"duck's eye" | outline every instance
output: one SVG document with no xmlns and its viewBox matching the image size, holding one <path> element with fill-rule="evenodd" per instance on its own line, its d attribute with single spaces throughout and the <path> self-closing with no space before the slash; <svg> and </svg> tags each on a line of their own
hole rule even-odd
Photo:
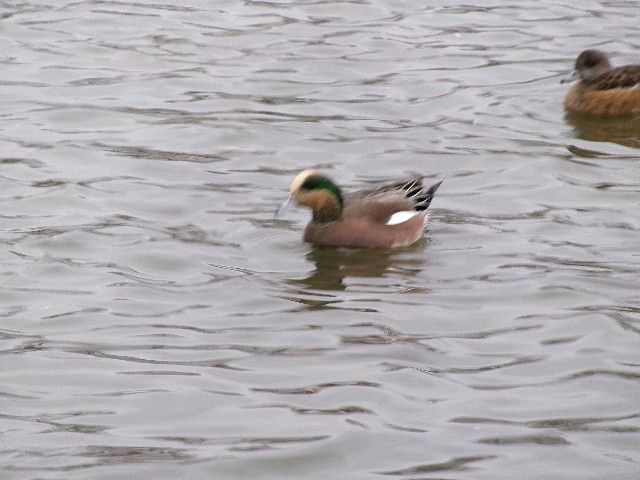
<svg viewBox="0 0 640 480">
<path fill-rule="evenodd" d="M 318 189 L 323 187 L 326 180 L 320 177 L 310 176 L 312 177 L 307 178 L 301 186 L 302 189 L 311 190 Z"/>
</svg>

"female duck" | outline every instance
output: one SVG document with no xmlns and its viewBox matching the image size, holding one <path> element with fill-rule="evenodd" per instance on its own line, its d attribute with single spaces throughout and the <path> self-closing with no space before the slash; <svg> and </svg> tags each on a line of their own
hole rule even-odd
<svg viewBox="0 0 640 480">
<path fill-rule="evenodd" d="M 326 176 L 315 170 L 304 170 L 293 181 L 290 188 L 290 196 L 277 213 L 280 213 L 291 202 L 310 207 L 313 215 L 304 232 L 304 241 L 318 246 L 364 248 L 387 248 L 408 245 L 421 238 L 428 221 L 427 209 L 441 182 L 428 187 L 423 186 L 421 177 L 372 189 L 345 194 Z"/>
<path fill-rule="evenodd" d="M 567 92 L 564 103 L 566 110 L 573 112 L 614 115 L 640 112 L 640 65 L 632 65 L 613 68 L 606 53 L 592 49 L 584 51 L 577 57 L 574 71 L 571 76 L 562 79 L 561 84 L 578 80 Z"/>
</svg>

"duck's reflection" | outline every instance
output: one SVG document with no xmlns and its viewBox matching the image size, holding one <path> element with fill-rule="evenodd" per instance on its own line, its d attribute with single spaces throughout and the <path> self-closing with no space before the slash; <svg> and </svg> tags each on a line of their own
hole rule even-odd
<svg viewBox="0 0 640 480">
<path fill-rule="evenodd" d="M 625 146 L 635 148 L 640 148 L 640 114 L 636 114 L 609 116 L 597 115 L 598 116 L 568 112 L 564 116 L 566 122 L 575 128 L 575 136 L 580 139 L 599 142 L 612 142 Z"/>
<path fill-rule="evenodd" d="M 313 248 L 307 255 L 307 259 L 316 266 L 309 276 L 301 279 L 291 279 L 286 282 L 292 285 L 296 285 L 305 289 L 318 290 L 344 290 L 348 287 L 346 280 L 350 278 L 373 279 L 393 274 L 395 275 L 412 276 L 421 270 L 424 260 L 423 256 L 416 253 L 423 251 L 426 241 L 423 239 L 410 246 L 399 249 L 345 249 Z"/>
</svg>

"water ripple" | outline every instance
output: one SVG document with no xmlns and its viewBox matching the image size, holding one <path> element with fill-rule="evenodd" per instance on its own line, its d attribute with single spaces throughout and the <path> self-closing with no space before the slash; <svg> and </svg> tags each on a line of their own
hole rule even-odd
<svg viewBox="0 0 640 480">
<path fill-rule="evenodd" d="M 612 53 L 615 65 L 636 63 L 637 7 L 633 2 L 570 4 L 428 4 L 372 1 L 106 2 L 6 2 L 0 9 L 3 24 L 0 183 L 0 327 L 2 467 L 13 478 L 252 478 L 300 478 L 449 477 L 458 479 L 507 478 L 634 478 L 638 470 L 640 362 L 637 353 L 640 314 L 638 244 L 638 118 L 603 119 L 565 114 L 561 103 L 567 87 L 559 84 L 580 51 L 594 46 Z M 325 170 L 348 190 L 415 173 L 446 180 L 433 203 L 429 231 L 414 246 L 389 252 L 314 249 L 300 241 L 309 212 L 294 212 L 285 220 L 272 219 L 295 174 L 306 167 Z"/>
</svg>

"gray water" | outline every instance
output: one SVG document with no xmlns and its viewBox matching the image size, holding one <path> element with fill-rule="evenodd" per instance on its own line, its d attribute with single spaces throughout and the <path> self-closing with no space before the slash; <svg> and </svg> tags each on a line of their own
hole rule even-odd
<svg viewBox="0 0 640 480">
<path fill-rule="evenodd" d="M 466 2 L 364 1 L 126 2 L 3 2 L 0 6 L 0 465 L 1 479 L 601 479 L 640 479 L 640 119 L 605 120 L 566 116 L 561 105 L 567 86 L 558 84 L 582 49 L 595 46 L 612 53 L 614 64 L 640 63 L 638 2 Z M 394 251 L 319 250 L 301 242 L 306 210 L 276 221 L 272 216 L 300 169 L 322 168 L 348 190 L 419 172 L 444 182 L 432 204 L 431 225 L 423 241 Z"/>
</svg>

